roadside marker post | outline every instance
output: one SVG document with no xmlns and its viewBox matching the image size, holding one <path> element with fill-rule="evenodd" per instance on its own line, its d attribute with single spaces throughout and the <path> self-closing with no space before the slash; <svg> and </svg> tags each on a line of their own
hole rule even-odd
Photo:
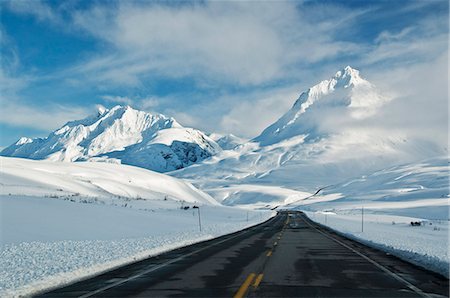
<svg viewBox="0 0 450 298">
<path fill-rule="evenodd" d="M 364 230 L 364 208 L 362 205 L 361 220 L 361 231 L 363 234 Z"/>
<path fill-rule="evenodd" d="M 201 222 L 200 207 L 196 206 L 195 206 L 191 207 L 194 209 L 198 209 L 198 215 L 199 229 L 201 233 L 202 230 Z"/>
</svg>

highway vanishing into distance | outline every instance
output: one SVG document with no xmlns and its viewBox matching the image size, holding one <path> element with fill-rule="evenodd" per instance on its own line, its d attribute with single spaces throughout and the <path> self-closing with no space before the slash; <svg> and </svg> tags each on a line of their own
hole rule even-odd
<svg viewBox="0 0 450 298">
<path fill-rule="evenodd" d="M 107 272 L 98 276 L 39 295 L 42 297 L 449 297 L 449 280 L 441 276 L 425 270 L 380 251 L 368 247 L 341 236 L 311 221 L 301 212 L 280 212 L 273 218 L 264 223 L 239 232 L 179 249 Z"/>
</svg>

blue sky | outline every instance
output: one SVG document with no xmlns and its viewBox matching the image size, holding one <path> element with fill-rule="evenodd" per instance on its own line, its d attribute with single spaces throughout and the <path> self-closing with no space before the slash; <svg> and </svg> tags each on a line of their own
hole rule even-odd
<svg viewBox="0 0 450 298">
<path fill-rule="evenodd" d="M 439 81 L 429 98 L 420 97 L 415 102 L 419 106 L 427 100 L 427 105 L 441 112 L 447 101 L 448 64 L 448 1 L 315 1 L 257 2 L 188 2 L 112 1 L 16 1 L 1 1 L 1 59 L 0 86 L 1 90 L 0 148 L 9 145 L 21 136 L 42 137 L 67 122 L 94 113 L 97 103 L 109 107 L 118 104 L 129 104 L 136 108 L 174 116 L 181 124 L 212 132 L 232 133 L 247 137 L 255 136 L 288 109 L 302 90 L 330 76 L 348 64 L 360 70 L 363 76 L 387 92 L 407 96 L 401 92 L 408 90 L 410 94 L 430 94 L 430 80 Z M 444 123 L 427 119 L 428 130 L 438 127 Z"/>
</svg>

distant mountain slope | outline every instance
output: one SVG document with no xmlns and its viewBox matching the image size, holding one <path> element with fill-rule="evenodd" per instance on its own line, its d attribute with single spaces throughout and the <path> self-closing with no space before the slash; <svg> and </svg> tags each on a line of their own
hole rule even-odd
<svg viewBox="0 0 450 298">
<path fill-rule="evenodd" d="M 19 157 L 34 159 L 43 159 L 55 161 L 106 160 L 114 160 L 162 172 L 183 168 L 213 155 L 221 150 L 220 146 L 200 131 L 190 128 L 184 128 L 173 119 L 160 114 L 153 114 L 133 109 L 128 106 L 116 106 L 110 110 L 100 109 L 97 114 L 81 120 L 69 122 L 59 129 L 53 132 L 46 138 L 31 139 L 27 138 L 22 138 L 14 144 L 4 149 L 0 154 L 4 156 Z"/>
</svg>

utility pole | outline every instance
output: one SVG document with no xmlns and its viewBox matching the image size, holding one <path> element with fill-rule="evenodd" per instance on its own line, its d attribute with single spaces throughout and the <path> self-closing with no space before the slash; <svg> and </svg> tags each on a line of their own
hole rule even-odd
<svg viewBox="0 0 450 298">
<path fill-rule="evenodd" d="M 194 209 L 198 209 L 198 213 L 199 227 L 200 232 L 202 231 L 201 222 L 200 208 L 198 206 L 193 206 L 192 208 Z"/>
<path fill-rule="evenodd" d="M 364 208 L 362 205 L 361 220 L 361 232 L 364 232 Z"/>
</svg>

